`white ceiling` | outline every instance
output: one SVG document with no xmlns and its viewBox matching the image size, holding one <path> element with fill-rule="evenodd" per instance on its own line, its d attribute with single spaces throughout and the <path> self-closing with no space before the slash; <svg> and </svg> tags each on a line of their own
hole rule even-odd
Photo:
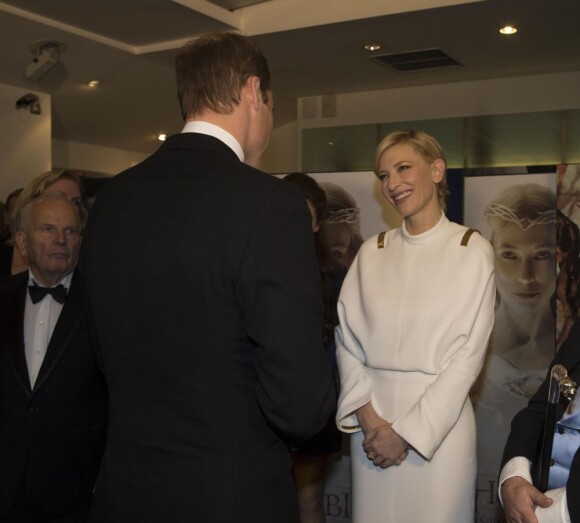
<svg viewBox="0 0 580 523">
<path fill-rule="evenodd" d="M 215 0 L 52 0 L 0 0 L 0 82 L 52 95 L 53 137 L 150 153 L 159 146 L 154 137 L 159 131 L 178 132 L 182 124 L 175 93 L 173 61 L 177 49 L 187 40 L 207 31 L 236 30 L 253 38 L 270 61 L 276 107 L 276 126 L 296 118 L 297 97 L 502 77 L 580 70 L 580 1 L 574 0 Z M 382 44 L 381 54 L 439 48 L 463 65 L 453 68 L 400 74 L 367 59 L 371 54 L 362 47 L 370 41 Z M 38 40 L 56 40 L 68 46 L 57 65 L 36 82 L 23 76 L 33 57 L 28 47 Z M 499 36 L 498 27 L 506 23 L 516 24 L 520 31 L 512 37 Z M 91 90 L 85 84 L 94 78 L 101 81 L 99 89 Z"/>
</svg>

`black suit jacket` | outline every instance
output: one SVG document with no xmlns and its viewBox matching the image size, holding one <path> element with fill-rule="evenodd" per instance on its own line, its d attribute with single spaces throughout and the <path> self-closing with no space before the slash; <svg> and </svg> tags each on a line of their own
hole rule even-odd
<svg viewBox="0 0 580 523">
<path fill-rule="evenodd" d="M 530 400 L 528 406 L 517 414 L 512 421 L 511 430 L 504 451 L 502 467 L 513 457 L 522 456 L 531 460 L 534 468 L 537 464 L 541 446 L 545 414 L 547 406 L 549 383 L 549 374 L 536 393 Z M 570 376 L 576 383 L 580 383 L 580 321 L 576 321 L 565 342 L 559 350 L 550 366 L 550 371 L 554 364 L 561 364 L 567 369 Z M 575 455 L 566 487 L 568 507 L 572 523 L 580 523 L 580 498 L 578 494 L 580 490 L 580 449 Z M 557 421 L 561 418 L 569 402 L 561 394 L 557 411 Z"/>
<path fill-rule="evenodd" d="M 109 437 L 91 515 L 91 521 L 126 522 L 190 521 L 252 523 L 298 521 L 287 446 L 306 439 L 323 426 L 335 402 L 329 367 L 322 346 L 322 318 L 321 291 L 309 215 L 304 198 L 298 188 L 244 165 L 226 145 L 211 136 L 189 133 L 171 136 L 158 152 L 141 164 L 113 178 L 101 191 L 90 214 L 81 254 L 81 266 L 88 280 L 89 296 L 111 398 L 112 413 Z"/>
<path fill-rule="evenodd" d="M 0 280 L 9 277 L 11 274 L 11 270 L 13 251 L 13 247 L 4 243 L 0 243 Z"/>
<path fill-rule="evenodd" d="M 24 350 L 23 323 L 28 276 L 28 271 L 4 280 L 0 285 L 0 517 L 6 516 L 13 508 L 20 489 L 26 488 L 51 516 L 59 516 L 88 509 L 105 443 L 107 412 L 107 393 L 104 378 L 98 367 L 96 355 L 88 333 L 80 279 L 76 273 L 73 277 L 68 295 L 56 325 L 34 387 L 31 390 Z"/>
</svg>

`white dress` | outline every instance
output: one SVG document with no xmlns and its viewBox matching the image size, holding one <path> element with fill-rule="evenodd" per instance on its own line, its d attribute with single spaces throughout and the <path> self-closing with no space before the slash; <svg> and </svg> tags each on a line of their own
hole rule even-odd
<svg viewBox="0 0 580 523">
<path fill-rule="evenodd" d="M 382 248 L 376 235 L 363 244 L 343 284 L 338 305 L 340 324 L 337 328 L 337 353 L 341 383 L 337 417 L 337 426 L 345 432 L 351 432 L 353 523 L 473 523 L 476 470 L 476 441 L 474 415 L 468 393 L 481 368 L 494 317 L 495 286 L 492 249 L 489 243 L 477 233 L 472 234 L 466 246 L 461 245 L 467 228 L 451 222 L 443 215 L 437 225 L 422 235 L 409 235 L 404 227 L 387 232 Z M 380 416 L 393 424 L 393 429 L 409 443 L 413 449 L 401 466 L 381 469 L 368 460 L 361 446 L 363 436 L 353 412 L 370 401 Z"/>
</svg>

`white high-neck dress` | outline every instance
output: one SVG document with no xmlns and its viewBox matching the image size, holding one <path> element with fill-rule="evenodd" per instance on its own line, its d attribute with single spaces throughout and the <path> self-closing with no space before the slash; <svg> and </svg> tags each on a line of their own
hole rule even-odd
<svg viewBox="0 0 580 523">
<path fill-rule="evenodd" d="M 341 387 L 337 416 L 337 427 L 351 434 L 353 523 L 473 523 L 476 473 L 476 441 L 474 415 L 468 393 L 481 368 L 494 317 L 495 287 L 492 248 L 488 241 L 475 232 L 463 246 L 467 228 L 451 222 L 443 214 L 440 220 L 430 231 L 411 236 L 404 227 L 387 232 L 382 243 L 377 235 L 363 244 L 344 282 L 338 304 L 340 322 L 336 338 Z M 393 429 L 412 446 L 407 458 L 400 466 L 381 469 L 368 460 L 361 446 L 363 438 L 354 411 L 370 401 L 380 416 L 393 424 Z"/>
</svg>

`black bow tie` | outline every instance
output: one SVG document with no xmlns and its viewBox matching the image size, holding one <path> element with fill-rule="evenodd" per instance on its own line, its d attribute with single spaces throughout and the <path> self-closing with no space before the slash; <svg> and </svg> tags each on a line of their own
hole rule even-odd
<svg viewBox="0 0 580 523">
<path fill-rule="evenodd" d="M 59 304 L 64 304 L 66 298 L 67 292 L 67 288 L 60 284 L 54 287 L 41 287 L 35 284 L 28 287 L 31 299 L 34 304 L 39 302 L 48 294 L 52 295 L 52 296 Z"/>
</svg>

